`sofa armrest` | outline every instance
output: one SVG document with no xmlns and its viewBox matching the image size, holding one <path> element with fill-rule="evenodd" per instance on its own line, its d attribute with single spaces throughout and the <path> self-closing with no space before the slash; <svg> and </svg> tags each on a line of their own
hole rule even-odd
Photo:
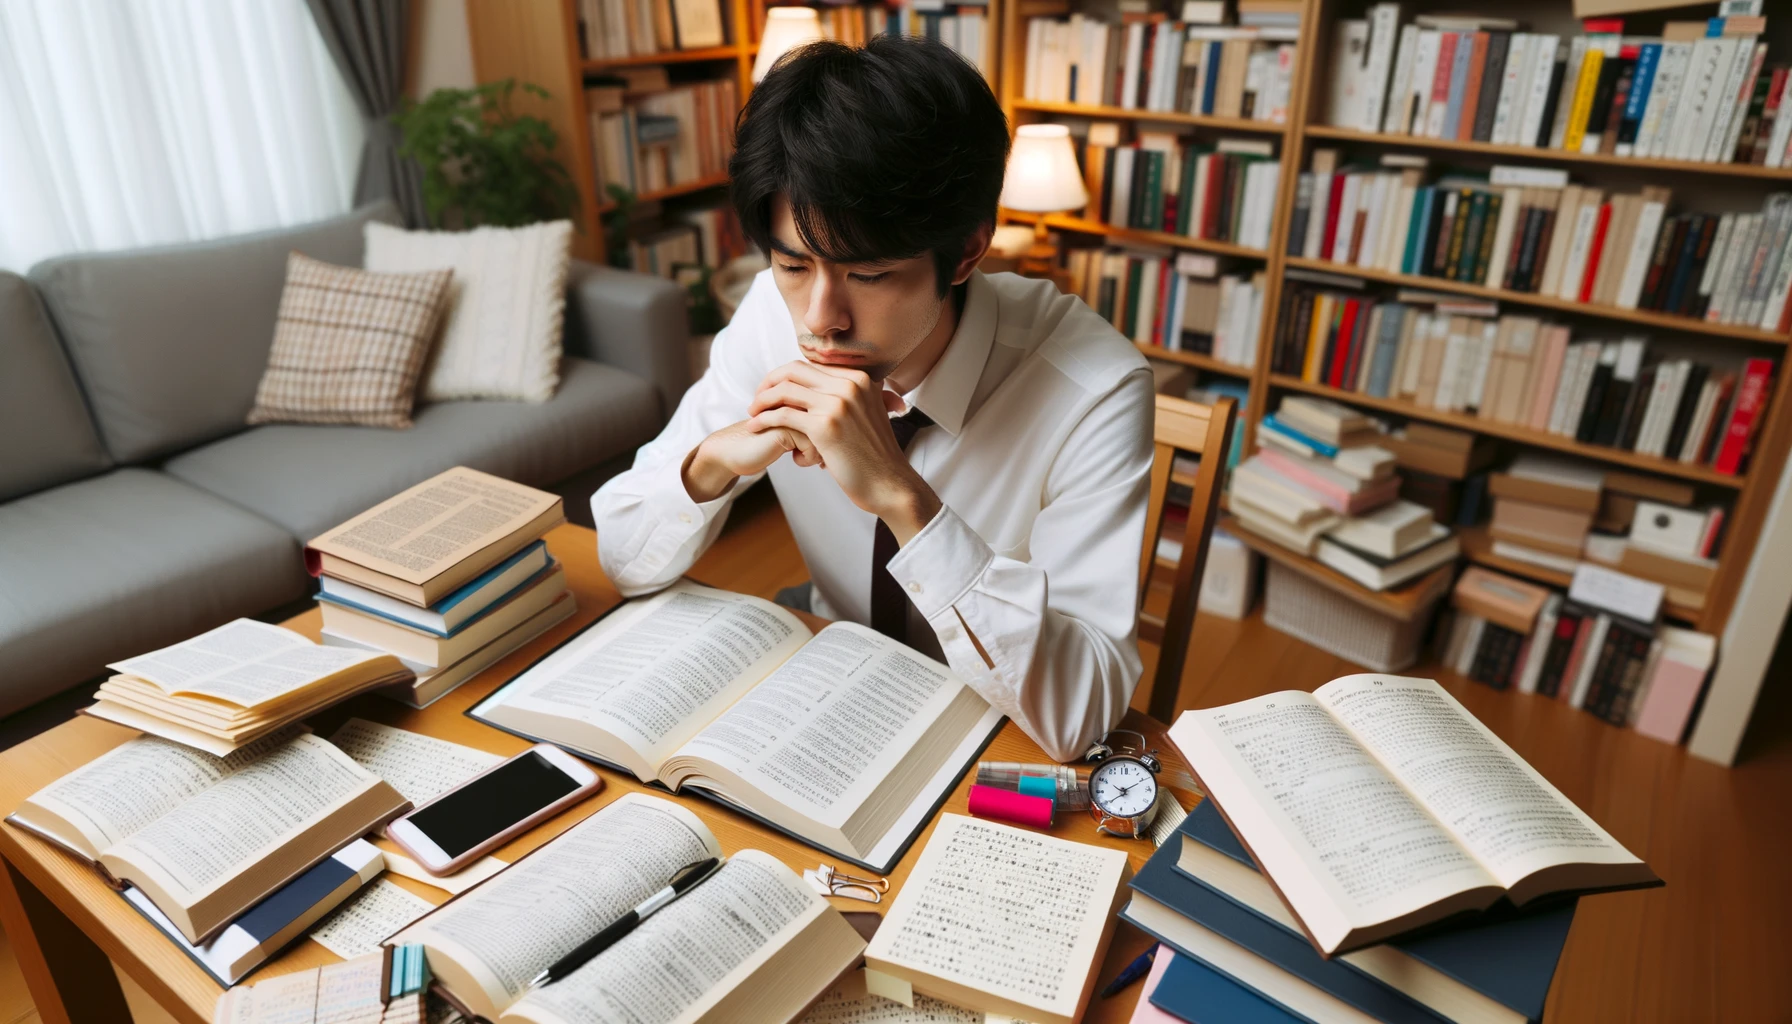
<svg viewBox="0 0 1792 1024">
<path fill-rule="evenodd" d="M 569 268 L 564 348 L 567 354 L 593 359 L 637 374 L 653 384 L 661 397 L 662 416 L 668 418 L 691 383 L 687 302 L 684 290 L 670 280 L 574 260 Z"/>
</svg>

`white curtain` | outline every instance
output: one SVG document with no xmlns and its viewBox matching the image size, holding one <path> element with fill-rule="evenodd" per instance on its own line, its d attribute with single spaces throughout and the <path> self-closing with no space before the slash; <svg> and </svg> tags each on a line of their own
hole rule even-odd
<svg viewBox="0 0 1792 1024">
<path fill-rule="evenodd" d="M 22 272 L 44 257 L 75 251 L 115 249 L 202 239 L 299 223 L 341 213 L 350 207 L 365 127 L 302 0 L 0 0 L 0 268 Z"/>
</svg>

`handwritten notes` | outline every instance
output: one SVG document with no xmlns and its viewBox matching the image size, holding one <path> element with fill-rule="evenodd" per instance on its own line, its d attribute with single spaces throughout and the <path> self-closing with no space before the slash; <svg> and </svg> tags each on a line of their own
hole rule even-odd
<svg viewBox="0 0 1792 1024">
<path fill-rule="evenodd" d="M 331 737 L 331 741 L 351 758 L 390 784 L 415 805 L 420 805 L 504 760 L 502 756 L 397 728 L 352 717 Z"/>
<path fill-rule="evenodd" d="M 338 956 L 349 959 L 377 951 L 382 941 L 434 908 L 431 903 L 385 879 L 380 879 L 346 902 L 311 933 L 311 938 Z"/>
</svg>

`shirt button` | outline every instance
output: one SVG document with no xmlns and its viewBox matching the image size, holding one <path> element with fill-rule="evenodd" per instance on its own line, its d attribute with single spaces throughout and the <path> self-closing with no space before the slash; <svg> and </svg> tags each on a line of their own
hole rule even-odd
<svg viewBox="0 0 1792 1024">
<path fill-rule="evenodd" d="M 919 594 L 922 592 L 923 588 L 921 583 L 917 581 L 912 581 L 908 584 L 908 588 L 912 593 Z"/>
<path fill-rule="evenodd" d="M 680 513 L 678 517 L 679 521 L 684 524 L 690 524 L 692 521 L 692 516 L 688 513 Z"/>
</svg>

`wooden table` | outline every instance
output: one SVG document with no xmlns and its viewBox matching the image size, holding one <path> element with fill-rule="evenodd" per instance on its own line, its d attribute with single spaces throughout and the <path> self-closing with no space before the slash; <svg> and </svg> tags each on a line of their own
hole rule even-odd
<svg viewBox="0 0 1792 1024">
<path fill-rule="evenodd" d="M 220 987 L 75 857 L 10 825 L 0 825 L 0 921 L 15 949 L 44 1024 L 114 1024 L 131 1018 L 107 959 L 113 960 L 178 1021 L 209 1024 Z M 580 609 L 569 619 L 421 711 L 373 695 L 360 697 L 309 720 L 319 735 L 329 736 L 348 716 L 365 718 L 504 755 L 520 752 L 528 742 L 466 717 L 463 712 L 552 647 L 595 620 L 622 599 L 598 566 L 594 531 L 566 524 L 547 535 L 550 550 L 563 564 Z M 138 734 L 121 726 L 83 716 L 0 753 L 0 812 L 10 813 L 40 787 Z M 768 851 L 798 871 L 832 858 L 702 799 L 678 798 L 711 828 L 727 852 L 749 847 Z M 498 858 L 511 862 L 627 792 L 649 791 L 631 777 L 603 769 L 603 792 L 497 851 Z M 1153 850 L 1149 843 L 1098 836 L 1087 816 L 1061 819 L 1051 834 L 1128 851 L 1135 872 Z M 248 983 L 338 959 L 317 943 L 305 939 L 249 976 Z M 984 754 L 985 759 L 1040 762 L 1050 759 L 1012 723 L 1007 723 Z M 1121 923 L 1098 976 L 1102 985 L 1152 942 L 1143 933 Z M 1093 1001 L 1085 1020 L 1101 1022 L 1128 1021 L 1137 998 L 1137 985 L 1113 999 Z M 890 875 L 892 897 L 900 889 L 932 829 L 932 824 Z M 442 890 L 388 874 L 395 883 L 437 904 L 449 898 Z M 1163 750 L 1162 726 L 1134 712 L 1127 721 Z M 321 618 L 315 608 L 285 624 L 316 639 Z M 969 772 L 944 806 L 946 810 L 966 813 Z M 869 910 L 866 903 L 836 898 L 831 901 L 842 910 Z M 1180 802 L 1188 808 L 1198 797 L 1182 790 Z"/>
</svg>

